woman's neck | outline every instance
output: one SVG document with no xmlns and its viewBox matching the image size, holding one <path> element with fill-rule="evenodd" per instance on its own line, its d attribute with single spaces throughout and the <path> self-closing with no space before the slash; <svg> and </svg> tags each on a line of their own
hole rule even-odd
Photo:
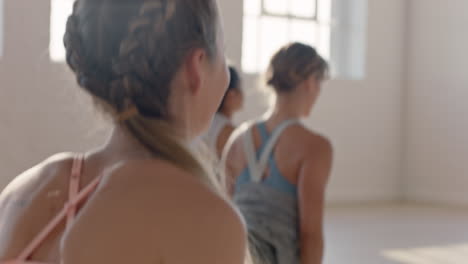
<svg viewBox="0 0 468 264">
<path fill-rule="evenodd" d="M 128 131 L 121 126 L 116 125 L 113 130 L 109 138 L 104 146 L 100 152 L 105 155 L 111 157 L 115 157 L 121 159 L 129 159 L 150 158 L 153 156 L 150 152 L 133 137 L 131 135 Z"/>
<path fill-rule="evenodd" d="M 278 96 L 276 101 L 275 106 L 268 119 L 269 123 L 275 126 L 278 124 L 287 120 L 297 119 L 301 119 L 304 115 L 304 110 L 301 103 L 293 98 L 286 95 L 281 95 L 283 96 Z"/>
</svg>

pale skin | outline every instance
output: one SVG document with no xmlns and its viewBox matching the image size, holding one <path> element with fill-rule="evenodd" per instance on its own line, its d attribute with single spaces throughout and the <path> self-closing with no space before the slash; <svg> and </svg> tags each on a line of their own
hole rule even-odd
<svg viewBox="0 0 468 264">
<path fill-rule="evenodd" d="M 66 230 L 64 223 L 37 249 L 31 259 L 35 261 L 70 264 L 100 264 L 104 263 L 123 264 L 133 263 L 196 264 L 218 263 L 239 264 L 244 262 L 246 243 L 245 229 L 240 216 L 229 204 L 193 175 L 179 169 L 167 162 L 154 158 L 121 127 L 116 125 L 107 143 L 102 147 L 87 153 L 81 186 L 85 186 L 102 174 L 100 185 L 80 211 L 73 225 Z M 40 230 L 61 210 L 67 199 L 69 178 L 74 154 L 58 154 L 17 177 L 0 195 L 0 261 L 14 259 Z M 208 125 L 224 92 L 220 87 L 226 87 L 228 78 L 225 63 L 222 30 L 219 30 L 217 55 L 211 59 L 203 49 L 195 49 L 187 57 L 172 83 L 169 107 L 173 126 L 180 132 L 180 137 L 188 142 L 200 134 Z"/>
<path fill-rule="evenodd" d="M 323 220 L 325 193 L 332 165 L 333 154 L 331 142 L 326 138 L 299 125 L 295 125 L 285 130 L 274 149 L 274 157 L 280 171 L 287 180 L 298 187 L 298 195 L 300 223 L 299 229 L 300 237 L 301 264 L 322 264 L 324 247 L 323 226 Z M 317 80 L 314 75 L 300 84 L 291 92 L 279 94 L 272 114 L 266 121 L 267 128 L 270 132 L 281 123 L 286 120 L 308 117 L 320 91 L 321 81 Z M 236 179 L 247 166 L 246 158 L 244 153 L 242 140 L 238 139 L 233 145 L 227 159 L 227 167 L 231 192 Z M 254 128 L 254 144 L 258 149 L 262 142 L 258 131 Z M 267 171 L 265 177 L 269 176 Z"/>
</svg>

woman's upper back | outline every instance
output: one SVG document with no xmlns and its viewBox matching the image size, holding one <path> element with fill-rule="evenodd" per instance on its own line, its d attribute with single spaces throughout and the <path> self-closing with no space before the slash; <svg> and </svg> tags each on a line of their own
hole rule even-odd
<svg viewBox="0 0 468 264">
<path fill-rule="evenodd" d="M 321 175 L 307 174 L 303 173 L 304 164 L 313 162 L 321 155 L 327 155 L 322 152 L 321 144 L 328 141 L 322 137 L 308 130 L 297 121 L 288 120 L 276 123 L 268 121 L 254 124 L 252 128 L 241 134 L 235 143 L 228 159 L 228 169 L 233 176 L 234 188 L 233 198 L 243 213 L 250 233 L 254 243 L 260 245 L 259 251 L 265 250 L 261 245 L 265 243 L 274 249 L 274 255 L 277 263 L 300 263 L 300 235 L 302 216 L 308 213 L 303 211 L 300 205 L 304 204 L 301 195 L 309 187 L 302 184 L 305 178 L 318 182 Z M 254 150 L 249 151 L 248 137 L 252 136 Z M 270 259 L 268 254 L 264 255 L 260 251 L 258 257 Z M 268 161 L 265 165 L 265 157 L 268 157 Z M 258 155 L 251 155 L 254 151 Z"/>
<path fill-rule="evenodd" d="M 64 207 L 68 199 L 68 190 L 73 159 L 72 155 L 68 154 L 62 154 L 50 158 L 19 176 L 3 191 L 0 197 L 0 246 L 0 260 L 17 258 L 32 241 Z M 59 240 L 65 228 L 65 222 L 61 222 L 59 226 L 52 231 L 43 242 L 40 247 L 32 253 L 31 258 L 58 262 Z"/>
<path fill-rule="evenodd" d="M 302 126 L 299 122 L 295 122 L 287 127 L 280 135 L 272 151 L 269 163 L 263 176 L 265 180 L 269 180 L 268 177 L 271 176 L 278 178 L 282 178 L 280 184 L 285 187 L 280 189 L 291 190 L 298 185 L 301 167 L 306 160 L 310 161 L 314 156 L 320 156 L 322 148 L 319 145 L 330 145 L 329 141 L 324 137 L 313 132 Z M 237 178 L 240 176 L 245 178 L 248 167 L 248 161 L 243 137 L 251 135 L 241 134 L 233 144 L 228 154 L 227 165 L 228 173 L 233 183 L 243 179 Z M 256 124 L 251 131 L 254 146 L 257 153 L 263 150 L 265 143 L 265 139 L 269 139 L 274 131 L 282 124 L 267 122 Z"/>
<path fill-rule="evenodd" d="M 299 122 L 295 120 L 288 120 L 283 122 L 279 125 L 270 133 L 267 128 L 265 122 L 261 122 L 253 126 L 250 130 L 246 131 L 243 137 L 244 142 L 243 146 L 247 161 L 247 166 L 238 177 L 235 184 L 235 191 L 238 192 L 247 184 L 251 182 L 256 182 L 290 195 L 296 197 L 298 188 L 285 177 L 284 177 L 279 169 L 273 153 L 277 141 L 284 131 L 288 129 L 291 126 L 298 124 Z M 254 127 L 256 128 L 260 136 L 261 145 L 256 149 L 253 141 L 252 128 Z"/>
<path fill-rule="evenodd" d="M 171 263 L 185 263 L 184 258 L 191 258 L 196 262 L 212 262 L 213 258 L 225 263 L 227 255 L 232 258 L 231 263 L 241 263 L 239 257 L 244 255 L 238 245 L 243 245 L 243 228 L 238 216 L 231 207 L 216 194 L 194 177 L 163 161 L 151 160 L 130 161 L 123 163 L 106 163 L 97 156 L 86 159 L 82 176 L 82 188 L 98 177 L 103 176 L 98 188 L 80 210 L 78 216 L 72 226 L 65 233 L 65 223 L 61 224 L 33 254 L 32 260 L 59 263 L 61 258 L 66 263 L 157 263 L 161 260 Z M 59 155 L 44 162 L 20 176 L 1 194 L 0 202 L 0 260 L 14 259 L 63 207 L 68 198 L 68 183 L 73 160 L 72 155 Z M 228 237 L 233 240 L 225 243 L 233 243 L 231 248 L 219 248 L 213 254 L 212 249 L 218 241 Z M 207 239 L 205 243 L 196 243 L 200 237 Z M 175 252 L 183 247 L 186 254 Z"/>
</svg>

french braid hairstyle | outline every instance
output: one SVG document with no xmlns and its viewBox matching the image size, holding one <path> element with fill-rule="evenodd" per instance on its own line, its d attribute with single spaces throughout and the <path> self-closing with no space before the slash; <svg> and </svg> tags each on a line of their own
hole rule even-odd
<svg viewBox="0 0 468 264">
<path fill-rule="evenodd" d="M 216 56 L 216 36 L 219 16 L 215 0 L 75 0 L 73 12 L 68 19 L 64 39 L 67 63 L 75 74 L 79 86 L 89 93 L 113 118 L 123 126 L 145 147 L 155 156 L 165 160 L 195 175 L 215 189 L 219 190 L 214 179 L 181 141 L 177 137 L 169 124 L 168 101 L 171 92 L 170 85 L 186 56 L 195 48 L 203 48 L 207 53 L 210 60 Z"/>
</svg>

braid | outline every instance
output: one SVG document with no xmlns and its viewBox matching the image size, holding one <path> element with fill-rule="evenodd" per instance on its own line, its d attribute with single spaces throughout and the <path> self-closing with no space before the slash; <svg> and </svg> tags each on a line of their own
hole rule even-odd
<svg viewBox="0 0 468 264">
<path fill-rule="evenodd" d="M 216 46 L 216 23 L 218 16 L 215 0 L 76 0 L 72 14 L 68 19 L 64 42 L 67 53 L 66 59 L 70 67 L 76 74 L 78 84 L 105 105 L 105 110 L 109 110 L 117 123 L 125 129 L 149 151 L 154 155 L 192 173 L 213 187 L 216 185 L 212 178 L 182 140 L 174 127 L 170 125 L 168 105 L 171 84 L 186 56 L 193 48 L 202 48 L 207 50 L 208 55 L 213 54 Z"/>
<path fill-rule="evenodd" d="M 79 29 L 79 19 L 75 13 L 78 1 L 76 1 L 73 8 L 73 12 L 69 17 L 66 24 L 66 32 L 63 39 L 66 50 L 66 61 L 70 68 L 75 72 L 77 83 L 82 87 L 95 96 L 105 101 L 109 96 L 107 86 L 108 81 L 110 78 L 108 74 L 98 69 L 95 63 L 87 59 L 86 53 Z"/>
<path fill-rule="evenodd" d="M 173 17 L 176 10 L 176 4 L 174 0 L 162 0 L 156 1 L 146 0 L 140 10 L 138 17 L 131 22 L 128 34 L 121 44 L 118 58 L 114 64 L 114 74 L 119 77 L 111 84 L 111 93 L 110 97 L 115 99 L 122 98 L 120 94 L 115 95 L 114 92 L 125 90 L 125 97 L 129 99 L 138 109 L 140 113 L 148 117 L 160 119 L 168 116 L 166 103 L 169 95 L 169 84 L 172 79 L 172 74 L 176 71 L 172 68 L 167 66 L 164 49 L 162 46 L 160 39 L 166 28 L 167 23 Z M 123 107 L 122 102 L 115 102 L 118 107 Z M 119 111 L 125 110 L 123 109 L 116 109 Z"/>
<path fill-rule="evenodd" d="M 80 34 L 79 27 L 79 18 L 75 15 L 78 1 L 75 2 L 72 15 L 69 16 L 64 37 L 64 43 L 67 52 L 66 60 L 72 70 L 76 73 L 77 83 L 91 93 L 114 107 L 117 113 L 123 112 L 132 105 L 138 108 L 139 112 L 149 117 L 158 118 L 167 118 L 166 104 L 169 93 L 168 85 L 173 76 L 167 73 L 173 69 L 160 65 L 165 64 L 163 52 L 157 53 L 158 43 L 161 47 L 159 39 L 164 31 L 167 22 L 174 16 L 176 9 L 176 2 L 172 0 L 145 0 L 138 15 L 131 23 L 127 34 L 120 46 L 119 56 L 115 61 L 110 74 L 99 70 L 92 60 L 87 58 Z M 157 93 L 154 88 L 158 86 Z"/>
</svg>

